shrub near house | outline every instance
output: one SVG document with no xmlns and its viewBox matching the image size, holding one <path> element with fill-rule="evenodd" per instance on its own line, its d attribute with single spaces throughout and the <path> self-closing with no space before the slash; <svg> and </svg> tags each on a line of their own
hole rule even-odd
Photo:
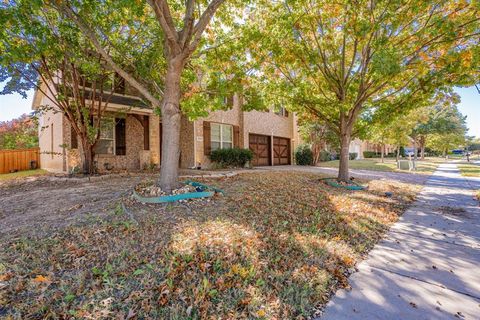
<svg viewBox="0 0 480 320">
<path fill-rule="evenodd" d="M 254 155 L 252 151 L 248 149 L 236 148 L 229 148 L 225 149 L 219 149 L 212 151 L 210 157 L 211 161 L 218 165 L 219 167 L 224 168 L 242 168 L 252 161 Z"/>
<path fill-rule="evenodd" d="M 295 160 L 297 165 L 312 165 L 313 163 L 313 153 L 309 146 L 307 145 L 300 145 L 295 151 Z"/>
</svg>

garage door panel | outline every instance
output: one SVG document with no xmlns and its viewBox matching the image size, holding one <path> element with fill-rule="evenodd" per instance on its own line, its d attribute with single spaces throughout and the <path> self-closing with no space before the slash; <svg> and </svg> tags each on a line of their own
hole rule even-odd
<svg viewBox="0 0 480 320">
<path fill-rule="evenodd" d="M 262 135 L 250 134 L 249 137 L 249 146 L 250 150 L 254 153 L 254 158 L 251 165 L 258 166 L 266 166 L 270 165 L 270 137 Z"/>
<path fill-rule="evenodd" d="M 274 165 L 289 165 L 290 163 L 290 139 L 286 138 L 274 137 L 273 140 L 273 151 Z"/>
<path fill-rule="evenodd" d="M 286 138 L 277 137 L 273 137 L 272 142 L 270 145 L 271 137 L 269 136 L 254 134 L 249 134 L 249 146 L 250 150 L 254 153 L 254 158 L 251 165 L 258 166 L 266 166 L 270 165 L 273 157 L 273 165 L 287 165 L 291 164 L 290 139 Z"/>
</svg>

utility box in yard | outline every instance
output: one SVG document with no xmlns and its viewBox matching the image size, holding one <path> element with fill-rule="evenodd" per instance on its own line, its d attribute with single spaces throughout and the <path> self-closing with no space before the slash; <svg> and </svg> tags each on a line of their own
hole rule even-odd
<svg viewBox="0 0 480 320">
<path fill-rule="evenodd" d="M 413 161 L 407 160 L 399 160 L 397 164 L 399 170 L 406 170 L 410 171 L 414 168 L 413 163 Z"/>
</svg>

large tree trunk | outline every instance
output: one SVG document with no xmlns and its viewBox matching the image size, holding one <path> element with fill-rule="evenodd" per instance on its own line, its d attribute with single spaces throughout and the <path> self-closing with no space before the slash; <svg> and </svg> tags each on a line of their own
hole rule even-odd
<svg viewBox="0 0 480 320">
<path fill-rule="evenodd" d="M 417 142 L 417 137 L 414 137 L 413 140 L 413 150 L 414 148 L 413 153 L 414 151 L 413 160 L 413 169 L 416 170 L 416 164 L 418 151 Z"/>
<path fill-rule="evenodd" d="M 82 171 L 84 175 L 90 175 L 94 173 L 94 157 L 95 155 L 93 150 L 93 146 L 89 144 L 86 137 L 85 138 L 81 138 L 82 150 L 82 152 L 80 153 L 82 165 Z"/>
<path fill-rule="evenodd" d="M 340 181 L 349 182 L 349 149 L 351 138 L 351 128 L 348 127 L 346 118 L 344 119 L 341 125 L 340 136 L 341 134 L 340 140 L 341 144 L 340 149 L 340 159 L 338 175 L 337 179 Z"/>
<path fill-rule="evenodd" d="M 398 163 L 400 155 L 400 146 L 397 146 L 396 155 L 396 162 Z"/>
<path fill-rule="evenodd" d="M 417 144 L 417 140 L 415 137 L 413 140 L 413 159 L 416 160 L 417 160 L 417 155 L 418 151 Z"/>
<path fill-rule="evenodd" d="M 382 142 L 381 147 L 381 163 L 384 163 L 385 146 Z"/>
<path fill-rule="evenodd" d="M 180 156 L 180 143 L 181 121 L 180 101 L 181 91 L 180 82 L 183 63 L 181 59 L 175 58 L 170 61 L 166 75 L 165 90 L 161 108 L 162 130 L 162 148 L 161 167 L 159 184 L 163 191 L 169 192 L 178 185 L 178 172 Z"/>
<path fill-rule="evenodd" d="M 425 145 L 426 141 L 425 137 L 421 136 L 423 137 L 420 137 L 419 142 L 420 146 L 421 160 L 424 160 L 425 156 Z"/>
<path fill-rule="evenodd" d="M 321 149 L 318 143 L 313 143 L 312 145 L 313 161 L 312 165 L 316 165 L 319 161 Z"/>
</svg>

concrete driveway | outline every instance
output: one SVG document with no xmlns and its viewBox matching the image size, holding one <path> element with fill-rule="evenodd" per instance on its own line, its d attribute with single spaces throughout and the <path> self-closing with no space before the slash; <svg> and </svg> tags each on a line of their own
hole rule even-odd
<svg viewBox="0 0 480 320">
<path fill-rule="evenodd" d="M 318 320 L 389 319 L 401 320 L 414 319 L 480 319 L 480 210 L 478 201 L 473 197 L 473 190 L 480 190 L 480 179 L 462 177 L 455 164 L 443 164 L 427 181 L 417 201 L 391 229 L 384 239 L 370 252 L 369 257 L 358 266 L 358 271 L 349 278 L 351 290 L 339 290 L 327 306 L 323 315 Z"/>
</svg>

